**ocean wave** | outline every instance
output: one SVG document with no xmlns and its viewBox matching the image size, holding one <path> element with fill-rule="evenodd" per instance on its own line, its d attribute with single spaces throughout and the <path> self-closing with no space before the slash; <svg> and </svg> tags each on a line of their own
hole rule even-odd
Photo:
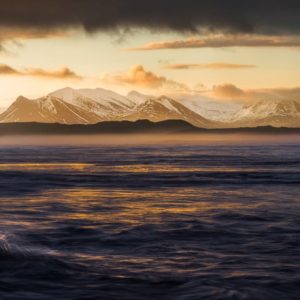
<svg viewBox="0 0 300 300">
<path fill-rule="evenodd" d="M 14 234 L 5 232 L 6 233 L 0 233 L 0 260 L 7 259 L 28 259 L 45 258 L 50 257 L 59 256 L 59 252 L 54 250 L 49 249 L 45 247 L 39 246 L 32 246 L 27 243 L 23 240 Z"/>
</svg>

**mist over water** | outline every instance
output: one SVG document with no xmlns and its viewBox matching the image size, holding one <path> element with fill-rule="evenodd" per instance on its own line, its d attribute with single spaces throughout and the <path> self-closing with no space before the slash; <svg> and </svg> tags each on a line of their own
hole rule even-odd
<svg viewBox="0 0 300 300">
<path fill-rule="evenodd" d="M 0 299 L 36 300 L 115 299 L 263 299 L 299 299 L 300 263 L 300 163 L 299 140 L 298 136 L 253 136 L 241 135 L 211 136 L 205 135 L 197 138 L 170 136 L 147 138 L 141 136 L 117 137 L 28 137 L 0 138 Z"/>
<path fill-rule="evenodd" d="M 177 134 L 172 133 L 168 134 L 124 134 L 120 135 L 116 134 L 88 135 L 34 135 L 0 136 L 0 146 L 41 146 L 45 145 L 54 146 L 69 146 L 73 145 L 82 146 L 88 146 L 92 145 L 107 146 L 111 145 L 115 146 L 120 145 L 168 145 L 172 146 L 183 145 L 253 145 L 265 145 L 272 144 L 276 145 L 283 144 L 296 144 L 300 145 L 300 136 L 298 133 L 292 134 L 272 134 L 238 133 L 234 134 L 230 133 L 219 133 L 185 134 Z"/>
</svg>

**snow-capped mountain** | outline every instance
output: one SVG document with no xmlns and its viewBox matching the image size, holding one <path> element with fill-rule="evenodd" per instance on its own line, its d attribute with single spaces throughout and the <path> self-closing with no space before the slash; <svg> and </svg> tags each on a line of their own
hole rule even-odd
<svg viewBox="0 0 300 300">
<path fill-rule="evenodd" d="M 126 117 L 127 120 L 134 121 L 143 119 L 147 119 L 151 121 L 156 122 L 172 119 L 177 120 L 183 120 L 189 122 L 189 123 L 199 127 L 208 128 L 217 127 L 217 123 L 207 119 L 201 116 L 180 103 L 168 97 L 163 96 L 158 98 L 150 98 L 136 107 L 133 112 Z"/>
<path fill-rule="evenodd" d="M 300 127 L 300 102 L 292 100 L 262 100 L 249 105 L 246 105 L 232 117 L 231 124 L 235 127 L 253 127 L 262 126 L 285 127 Z"/>
<path fill-rule="evenodd" d="M 70 104 L 58 98 L 51 96 L 49 96 L 35 100 L 30 100 L 26 98 L 21 96 L 3 113 L 0 116 L 0 122 L 31 122 L 52 123 L 75 124 L 85 124 L 96 123 L 100 121 L 99 116 L 92 112 L 88 112 L 80 107 Z"/>
<path fill-rule="evenodd" d="M 218 101 L 196 94 L 192 95 L 186 94 L 181 94 L 183 95 L 178 95 L 170 96 L 191 110 L 200 115 L 208 119 L 216 121 L 220 121 L 225 122 L 229 120 L 241 109 L 243 105 L 238 103 L 234 103 Z"/>
<path fill-rule="evenodd" d="M 140 93 L 136 91 L 130 91 L 132 92 L 128 93 L 127 98 L 133 101 L 136 105 L 140 105 L 146 101 L 147 100 L 151 98 L 156 98 L 150 95 L 147 95 Z"/>
<path fill-rule="evenodd" d="M 49 94 L 45 97 L 33 100 L 30 100 L 24 97 L 19 97 L 5 112 L 0 115 L 0 122 L 35 122 L 73 124 L 91 124 L 106 121 L 121 120 L 134 109 L 136 105 L 133 101 L 112 91 L 101 89 L 83 89 L 77 90 L 69 88 L 65 88 Z"/>
<path fill-rule="evenodd" d="M 61 99 L 70 104 L 80 108 L 86 111 L 94 113 L 100 117 L 100 120 L 112 120 L 121 117 L 126 114 L 136 106 L 136 103 L 133 101 L 112 91 L 107 90 L 98 88 L 99 89 L 83 89 L 75 90 L 70 88 L 66 88 L 54 92 L 48 95 Z"/>
<path fill-rule="evenodd" d="M 0 116 L 0 122 L 4 123 L 13 122 L 32 122 L 74 124 L 93 124 L 105 121 L 119 121 L 123 120 L 132 121 L 145 119 L 156 122 L 173 119 L 186 121 L 196 126 L 204 128 L 254 127 L 261 126 L 288 127 L 300 127 L 300 102 L 289 100 L 269 100 L 261 101 L 245 106 L 238 104 L 220 102 L 197 95 L 181 95 L 154 97 L 134 91 L 125 96 L 120 95 L 112 91 L 101 89 L 78 89 L 66 88 L 51 93 L 44 97 L 34 100 L 30 100 L 24 97 L 20 97 L 6 110 Z"/>
<path fill-rule="evenodd" d="M 51 93 L 45 97 L 33 100 L 28 99 L 20 96 L 5 112 L 0 115 L 0 122 L 35 122 L 52 123 L 75 124 L 91 124 L 106 121 L 128 120 L 132 121 L 146 119 L 156 122 L 164 120 L 175 119 L 187 121 L 197 126 L 208 128 L 217 126 L 214 122 L 210 121 L 189 109 L 177 101 L 166 97 L 161 97 L 157 98 L 141 94 L 137 92 L 132 92 L 126 97 L 120 95 L 112 91 L 101 89 L 85 89 L 75 90 L 70 88 L 66 88 Z"/>
</svg>

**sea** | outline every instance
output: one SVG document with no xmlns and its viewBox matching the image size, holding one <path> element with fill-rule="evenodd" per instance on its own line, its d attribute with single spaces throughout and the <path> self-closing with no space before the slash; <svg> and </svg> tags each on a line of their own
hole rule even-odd
<svg viewBox="0 0 300 300">
<path fill-rule="evenodd" d="M 204 137 L 201 141 L 173 139 L 164 142 L 144 142 L 109 141 L 106 137 L 95 137 L 90 143 L 87 137 L 69 141 L 60 138 L 52 142 L 45 136 L 42 142 L 22 137 L 14 141 L 1 137 L 0 142 L 0 300 L 133 300 L 137 299 L 154 300 L 196 300 L 200 299 L 233 300 L 277 300 L 300 299 L 300 138 L 295 136 L 281 141 L 280 137 L 253 139 L 245 137 L 241 139 L 226 136 L 218 139 Z"/>
</svg>

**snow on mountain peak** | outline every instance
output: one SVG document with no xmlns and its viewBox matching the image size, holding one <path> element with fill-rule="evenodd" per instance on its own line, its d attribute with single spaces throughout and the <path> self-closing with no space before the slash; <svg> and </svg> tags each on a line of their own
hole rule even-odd
<svg viewBox="0 0 300 300">
<path fill-rule="evenodd" d="M 241 108 L 243 104 L 224 102 L 218 101 L 204 96 L 200 94 L 195 94 L 191 95 L 185 94 L 181 94 L 177 95 L 173 95 L 172 97 L 186 107 L 198 114 L 208 119 L 216 121 L 227 121 L 231 119 L 234 114 L 238 112 Z"/>
<path fill-rule="evenodd" d="M 53 96 L 61 99 L 68 102 L 72 102 L 73 99 L 76 92 L 75 91 L 75 90 L 69 87 L 67 87 L 53 92 L 47 95 L 49 96 Z"/>
<path fill-rule="evenodd" d="M 260 100 L 251 104 L 245 105 L 234 117 L 235 120 L 250 119 L 260 119 L 269 117 L 274 116 L 300 116 L 300 103 L 296 101 L 292 100 L 285 100 L 275 99 L 273 100 Z"/>
<path fill-rule="evenodd" d="M 140 105 L 142 104 L 149 99 L 153 97 L 152 96 L 143 94 L 139 92 L 135 91 L 130 91 L 132 92 L 128 93 L 127 98 L 133 101 L 136 105 Z"/>
<path fill-rule="evenodd" d="M 95 123 L 105 121 L 130 120 L 148 119 L 154 121 L 169 119 L 179 119 L 187 121 L 197 126 L 206 128 L 271 126 L 282 127 L 300 127 L 300 102 L 280 99 L 268 100 L 262 100 L 246 105 L 218 101 L 201 94 L 181 94 L 156 97 L 143 94 L 133 90 L 125 97 L 113 91 L 100 88 L 92 89 L 73 89 L 68 87 L 56 91 L 36 100 L 31 100 L 21 96 L 1 115 L 0 122 L 56 122 L 72 124 L 79 123 Z"/>
<path fill-rule="evenodd" d="M 66 102 L 81 108 L 86 109 L 88 106 L 95 113 L 102 116 L 108 113 L 117 110 L 121 110 L 123 114 L 125 110 L 133 108 L 136 104 L 131 100 L 115 92 L 108 90 L 100 88 L 92 89 L 76 89 L 66 88 L 54 92 L 49 94 L 49 96 L 56 97 L 61 99 Z"/>
</svg>

